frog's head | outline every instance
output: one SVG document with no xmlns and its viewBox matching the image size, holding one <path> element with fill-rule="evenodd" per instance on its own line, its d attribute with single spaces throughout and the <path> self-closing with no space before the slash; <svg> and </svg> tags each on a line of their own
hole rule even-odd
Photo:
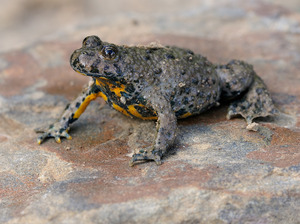
<svg viewBox="0 0 300 224">
<path fill-rule="evenodd" d="M 102 77 L 110 79 L 118 79 L 121 74 L 118 72 L 112 69 L 119 59 L 118 50 L 117 46 L 113 44 L 105 43 L 107 42 L 102 42 L 98 36 L 88 36 L 83 40 L 82 44 L 82 48 L 75 50 L 71 56 L 70 61 L 71 67 L 76 71 L 84 75 L 85 75 L 97 78 Z"/>
</svg>

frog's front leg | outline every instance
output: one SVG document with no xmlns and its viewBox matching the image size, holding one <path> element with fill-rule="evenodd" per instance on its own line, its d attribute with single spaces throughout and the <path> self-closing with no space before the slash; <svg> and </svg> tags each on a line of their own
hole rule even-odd
<svg viewBox="0 0 300 224">
<path fill-rule="evenodd" d="M 37 139 L 37 144 L 41 144 L 46 138 L 53 137 L 57 143 L 61 143 L 61 137 L 64 137 L 68 139 L 72 139 L 70 135 L 68 134 L 69 126 L 72 123 L 76 121 L 85 110 L 89 103 L 97 97 L 101 95 L 102 94 L 100 91 L 99 87 L 93 82 L 86 88 L 83 91 L 78 97 L 69 104 L 68 104 L 63 113 L 58 121 L 53 124 L 52 123 L 46 131 L 38 131 L 43 133 Z"/>
<path fill-rule="evenodd" d="M 161 165 L 161 158 L 166 151 L 174 142 L 176 134 L 177 124 L 177 119 L 174 112 L 171 107 L 170 103 L 166 99 L 161 99 L 157 101 L 151 106 L 157 111 L 158 118 L 156 126 L 157 132 L 155 142 L 153 146 L 150 150 L 141 149 L 138 153 L 134 154 L 130 162 L 130 166 L 133 166 L 136 162 L 143 161 L 147 161 L 151 160 L 155 161 L 157 165 Z M 156 103 L 159 102 L 159 104 Z"/>
</svg>

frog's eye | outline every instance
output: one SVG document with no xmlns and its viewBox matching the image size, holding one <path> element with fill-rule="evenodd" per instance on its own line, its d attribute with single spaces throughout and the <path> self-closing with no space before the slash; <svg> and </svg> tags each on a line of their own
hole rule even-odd
<svg viewBox="0 0 300 224">
<path fill-rule="evenodd" d="M 111 60 L 115 58 L 116 57 L 118 52 L 117 47 L 113 45 L 108 45 L 110 46 L 104 46 L 101 52 L 102 54 L 105 58 L 106 59 Z"/>
<path fill-rule="evenodd" d="M 98 36 L 88 36 L 85 38 L 84 39 L 82 43 L 82 46 L 88 48 L 93 48 L 101 45 L 102 43 L 102 42 Z"/>
</svg>

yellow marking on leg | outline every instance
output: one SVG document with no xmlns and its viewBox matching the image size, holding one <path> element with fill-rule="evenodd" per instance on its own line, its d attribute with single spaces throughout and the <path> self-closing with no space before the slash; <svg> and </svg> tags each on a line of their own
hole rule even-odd
<svg viewBox="0 0 300 224">
<path fill-rule="evenodd" d="M 107 97 L 104 93 L 100 92 L 97 94 L 105 100 L 103 101 L 106 101 L 107 103 L 108 98 Z"/>
<path fill-rule="evenodd" d="M 128 108 L 128 112 L 134 116 L 141 119 L 146 120 L 157 120 L 157 116 L 147 117 L 143 117 L 142 114 L 139 113 L 134 106 L 146 107 L 144 105 L 140 104 L 136 105 L 129 105 Z"/>
<path fill-rule="evenodd" d="M 97 93 L 94 93 L 90 95 L 89 94 L 81 104 L 79 108 L 78 108 L 74 114 L 73 118 L 76 119 L 78 119 L 83 112 L 84 112 L 86 108 L 92 100 L 96 99 L 98 96 L 102 96 L 103 97 L 102 95 L 106 96 L 101 92 Z"/>
<path fill-rule="evenodd" d="M 124 109 L 118 105 L 114 103 L 112 105 L 113 108 L 127 116 L 130 116 L 130 114 L 128 114 L 128 112 Z"/>
</svg>

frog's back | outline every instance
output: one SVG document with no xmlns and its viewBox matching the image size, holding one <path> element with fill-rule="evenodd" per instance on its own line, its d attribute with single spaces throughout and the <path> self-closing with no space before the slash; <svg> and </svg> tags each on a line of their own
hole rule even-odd
<svg viewBox="0 0 300 224">
<path fill-rule="evenodd" d="M 124 47 L 123 50 L 121 69 L 126 71 L 127 75 L 127 82 L 134 83 L 136 88 L 145 95 L 151 95 L 154 93 L 162 93 L 170 102 L 174 112 L 178 118 L 183 118 L 192 115 L 201 113 L 216 104 L 220 96 L 220 86 L 219 79 L 216 73 L 214 65 L 201 55 L 195 54 L 189 50 L 176 47 Z"/>
</svg>

